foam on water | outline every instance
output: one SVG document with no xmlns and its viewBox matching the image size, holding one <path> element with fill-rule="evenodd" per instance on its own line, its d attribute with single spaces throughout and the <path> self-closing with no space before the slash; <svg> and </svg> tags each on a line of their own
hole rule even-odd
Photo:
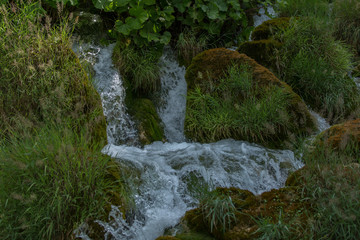
<svg viewBox="0 0 360 240">
<path fill-rule="evenodd" d="M 235 187 L 249 190 L 256 194 L 283 186 L 289 172 L 301 167 L 302 163 L 294 157 L 293 152 L 286 150 L 275 150 L 267 149 L 259 145 L 229 139 L 207 144 L 193 143 L 168 143 L 156 142 L 142 149 L 124 145 L 120 146 L 108 145 L 103 149 L 103 153 L 131 166 L 141 173 L 140 180 L 143 184 L 136 189 L 135 200 L 138 211 L 136 224 L 129 224 L 124 221 L 119 221 L 114 218 L 107 223 L 101 222 L 105 229 L 111 229 L 108 233 L 115 239 L 123 239 L 124 234 L 133 236 L 125 239 L 141 239 L 152 240 L 161 235 L 165 229 L 177 224 L 186 211 L 196 206 L 197 202 L 194 190 L 197 186 L 226 187 Z"/>
<path fill-rule="evenodd" d="M 186 211 L 196 207 L 198 201 L 196 197 L 204 188 L 227 187 L 235 187 L 249 190 L 256 194 L 283 186 L 289 172 L 302 167 L 302 163 L 294 157 L 294 153 L 287 150 L 271 150 L 255 144 L 230 139 L 208 144 L 192 143 L 185 142 L 183 130 L 184 126 L 186 95 L 185 69 L 179 66 L 171 50 L 166 48 L 159 64 L 161 73 L 162 91 L 162 100 L 158 107 L 159 114 L 165 126 L 165 133 L 170 143 L 155 142 L 142 148 L 126 145 L 119 145 L 125 141 L 134 139 L 136 134 L 123 102 L 125 94 L 120 76 L 112 66 L 111 56 L 114 45 L 106 47 L 98 47 L 92 46 L 93 50 L 86 53 L 90 59 L 95 59 L 94 68 L 96 72 L 96 87 L 100 94 L 103 102 L 104 112 L 108 122 L 108 132 L 109 144 L 103 149 L 103 153 L 112 157 L 121 163 L 127 165 L 137 174 L 140 185 L 131 186 L 135 203 L 135 211 L 131 219 L 125 220 L 117 207 L 113 206 L 107 221 L 97 221 L 105 230 L 105 239 L 121 239 L 152 240 L 163 234 L 165 229 L 175 226 Z M 87 240 L 86 230 L 77 234 Z"/>
<path fill-rule="evenodd" d="M 128 144 L 134 144 L 138 141 L 136 132 L 133 121 L 127 112 L 126 106 L 124 105 L 125 95 L 125 91 L 120 74 L 114 69 L 111 57 L 115 44 L 112 44 L 106 47 L 101 47 L 89 44 L 83 44 L 81 45 L 75 45 L 74 50 L 78 53 L 79 57 L 89 62 L 93 67 L 96 73 L 95 76 L 95 87 L 100 95 L 101 97 L 104 114 L 106 116 L 107 124 L 107 137 L 109 143 L 118 145 L 127 143 Z"/>
<path fill-rule="evenodd" d="M 164 48 L 164 53 L 159 62 L 161 83 L 161 102 L 158 106 L 158 113 L 164 124 L 165 136 L 169 142 L 181 142 L 185 141 L 184 132 L 184 124 L 186 103 L 187 85 L 185 79 L 185 67 L 180 67 L 177 61 L 173 52 L 169 47 Z"/>
</svg>

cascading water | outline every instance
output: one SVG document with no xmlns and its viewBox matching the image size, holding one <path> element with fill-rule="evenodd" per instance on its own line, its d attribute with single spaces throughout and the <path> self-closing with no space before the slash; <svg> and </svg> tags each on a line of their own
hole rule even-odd
<svg viewBox="0 0 360 240">
<path fill-rule="evenodd" d="M 122 84 L 121 76 L 113 67 L 111 56 L 114 48 L 116 44 L 112 44 L 106 47 L 101 47 L 89 44 L 73 45 L 74 51 L 79 55 L 80 59 L 83 59 L 89 62 L 93 67 L 96 73 L 94 85 L 101 97 L 104 114 L 106 116 L 107 124 L 107 131 L 108 143 L 118 145 L 126 143 L 132 145 L 137 142 L 137 133 L 130 117 L 127 113 L 126 106 L 124 105 L 125 95 L 125 90 Z"/>
<path fill-rule="evenodd" d="M 135 133 L 134 128 L 123 104 L 125 92 L 123 88 L 119 74 L 112 68 L 111 57 L 113 45 L 107 47 L 90 47 L 88 53 L 82 49 L 82 54 L 96 60 L 94 67 L 96 74 L 96 87 L 102 98 L 105 113 L 109 125 L 108 130 L 109 145 L 103 148 L 103 152 L 132 168 L 137 174 L 139 185 L 131 186 L 136 210 L 130 221 L 125 221 L 117 207 L 113 206 L 107 222 L 97 221 L 106 230 L 105 239 L 125 239 L 152 240 L 163 234 L 164 230 L 176 225 L 187 210 L 196 207 L 198 192 L 208 188 L 213 189 L 217 187 L 235 187 L 249 190 L 256 194 L 283 186 L 289 171 L 293 171 L 301 167 L 302 163 L 294 157 L 294 153 L 287 150 L 271 150 L 258 145 L 242 141 L 224 140 L 214 143 L 205 144 L 184 142 L 185 138 L 183 133 L 185 113 L 186 94 L 185 69 L 179 66 L 171 49 L 166 48 L 162 57 L 159 62 L 162 86 L 162 100 L 158 107 L 159 114 L 165 126 L 165 133 L 170 143 L 155 142 L 142 148 L 121 144 L 128 139 L 133 140 Z M 79 236 L 84 239 L 88 239 L 83 231 Z"/>
<path fill-rule="evenodd" d="M 163 56 L 161 57 L 159 62 L 161 81 L 161 98 L 162 100 L 158 107 L 158 113 L 163 122 L 165 126 L 165 136 L 169 142 L 181 142 L 185 141 L 184 132 L 184 124 L 186 101 L 187 85 L 185 79 L 185 67 L 179 65 L 176 60 L 175 56 L 170 47 L 165 47 Z"/>
<path fill-rule="evenodd" d="M 325 118 L 322 117 L 317 113 L 311 110 L 310 111 L 311 115 L 316 119 L 318 127 L 318 132 L 321 132 L 331 127 L 329 123 L 327 122 Z"/>
</svg>

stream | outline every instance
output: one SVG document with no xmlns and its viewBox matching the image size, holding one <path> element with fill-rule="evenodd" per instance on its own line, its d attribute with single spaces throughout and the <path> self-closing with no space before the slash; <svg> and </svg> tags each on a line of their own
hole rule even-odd
<svg viewBox="0 0 360 240">
<path fill-rule="evenodd" d="M 186 99 L 185 67 L 179 66 L 173 51 L 169 47 L 165 47 L 163 54 L 159 61 L 161 84 L 160 100 L 157 104 L 157 111 L 164 125 L 164 131 L 168 142 L 155 142 L 142 148 L 138 147 L 138 134 L 124 104 L 125 94 L 121 76 L 113 66 L 111 58 L 114 44 L 105 47 L 92 44 L 74 44 L 73 49 L 80 58 L 90 63 L 95 71 L 95 80 L 94 84 L 101 97 L 104 113 L 107 119 L 107 129 L 108 145 L 103 148 L 102 152 L 110 156 L 120 163 L 134 170 L 138 183 L 131 186 L 136 209 L 130 218 L 124 219 L 117 206 L 113 206 L 107 221 L 97 221 L 105 230 L 105 239 L 153 240 L 164 234 L 165 230 L 176 227 L 185 212 L 197 206 L 198 202 L 197 197 L 201 192 L 211 190 L 217 187 L 234 187 L 248 190 L 256 194 L 260 194 L 266 191 L 283 186 L 289 173 L 302 167 L 303 163 L 289 150 L 274 150 L 252 143 L 228 139 L 206 144 L 186 141 L 184 134 L 184 126 Z M 325 120 L 312 111 L 313 116 L 318 120 L 319 132 L 329 127 Z M 78 237 L 89 239 L 85 229 L 79 229 Z M 266 20 L 263 13 L 256 23 Z"/>
</svg>

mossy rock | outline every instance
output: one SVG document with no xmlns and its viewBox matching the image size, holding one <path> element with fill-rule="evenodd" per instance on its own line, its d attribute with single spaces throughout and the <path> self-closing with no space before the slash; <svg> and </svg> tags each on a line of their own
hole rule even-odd
<svg viewBox="0 0 360 240">
<path fill-rule="evenodd" d="M 255 220 L 263 219 L 265 218 L 274 223 L 278 221 L 280 212 L 281 212 L 283 218 L 282 220 L 294 219 L 295 218 L 305 224 L 307 217 L 304 210 L 309 208 L 309 202 L 301 197 L 301 188 L 297 187 L 285 187 L 280 189 L 275 189 L 257 196 L 248 191 L 234 188 L 221 188 L 215 189 L 216 193 L 230 198 L 238 211 L 236 214 L 236 223 L 229 229 L 224 232 L 215 230 L 211 231 L 209 224 L 204 220 L 207 216 L 203 215 L 200 207 L 189 211 L 185 214 L 184 220 L 190 229 L 201 232 L 205 231 L 212 235 L 217 239 L 257 239 L 260 235 L 256 232 L 258 228 L 257 222 Z M 245 201 L 247 204 L 243 204 Z"/>
<path fill-rule="evenodd" d="M 242 43 L 237 50 L 239 53 L 243 53 L 257 61 L 260 64 L 270 69 L 274 72 L 277 70 L 276 62 L 275 51 L 280 48 L 282 44 L 280 42 L 273 39 L 264 39 L 266 40 L 262 40 L 250 41 Z"/>
<path fill-rule="evenodd" d="M 185 133 L 187 137 L 195 141 L 204 142 L 217 141 L 226 138 L 232 138 L 238 140 L 245 140 L 259 143 L 269 147 L 280 147 L 286 142 L 290 141 L 300 134 L 306 135 L 312 132 L 316 129 L 316 124 L 307 107 L 299 96 L 293 92 L 291 87 L 277 78 L 266 68 L 260 65 L 254 60 L 244 54 L 222 48 L 218 48 L 205 51 L 195 57 L 186 72 L 186 79 L 188 86 L 188 93 L 187 108 L 185 122 Z M 213 130 L 208 131 L 202 126 L 205 125 L 197 121 L 197 107 L 190 95 L 194 92 L 206 95 L 209 99 L 214 97 L 213 93 L 210 89 L 216 89 L 228 70 L 232 66 L 247 65 L 251 70 L 251 76 L 257 89 L 259 89 L 259 93 L 255 96 L 250 96 L 256 98 L 262 95 L 261 91 L 265 92 L 269 89 L 273 88 L 285 95 L 287 100 L 287 105 L 283 112 L 284 118 L 289 120 L 289 124 L 285 128 L 276 126 L 269 126 L 269 129 L 274 130 L 261 132 L 267 139 L 260 139 L 252 136 L 251 129 L 247 133 L 249 134 L 236 133 L 236 129 L 242 126 L 237 126 L 224 130 L 225 134 L 220 133 L 215 135 Z M 239 95 L 234 95 L 233 109 L 224 114 L 230 116 L 236 112 L 244 101 Z M 217 95 L 223 95 L 226 93 L 216 92 Z M 215 117 L 211 115 L 209 118 Z M 218 113 L 211 113 L 216 115 Z"/>
<path fill-rule="evenodd" d="M 274 34 L 285 29 L 289 26 L 290 20 L 292 18 L 286 17 L 280 17 L 282 18 L 278 18 L 270 20 L 264 22 L 260 25 L 256 27 L 252 33 L 251 38 L 251 39 L 255 41 L 258 40 L 264 40 L 272 38 Z"/>
<path fill-rule="evenodd" d="M 134 99 L 132 103 L 129 107 L 130 114 L 134 117 L 139 135 L 140 141 L 142 145 L 150 144 L 155 141 L 163 141 L 165 137 L 164 136 L 164 132 L 163 127 L 161 124 L 161 120 L 158 115 L 155 107 L 152 101 L 148 99 L 144 98 L 137 98 L 139 99 Z"/>
<path fill-rule="evenodd" d="M 360 153 L 360 118 L 354 120 L 348 121 L 344 123 L 335 125 L 319 134 L 314 142 L 315 150 L 314 149 L 315 154 L 324 153 L 330 152 L 328 153 L 336 152 L 344 156 L 349 156 L 353 157 L 354 161 L 357 162 L 359 161 Z"/>
</svg>

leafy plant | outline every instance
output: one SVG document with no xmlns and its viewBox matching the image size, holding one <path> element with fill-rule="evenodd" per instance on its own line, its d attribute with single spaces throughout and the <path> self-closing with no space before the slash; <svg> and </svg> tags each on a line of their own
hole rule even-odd
<svg viewBox="0 0 360 240">
<path fill-rule="evenodd" d="M 283 33 L 279 33 L 277 37 L 279 37 L 283 44 L 279 51 L 279 62 L 281 79 L 289 83 L 298 94 L 314 109 L 318 110 L 331 121 L 335 122 L 346 117 L 359 107 L 359 94 L 357 93 L 355 83 L 347 76 L 347 72 L 351 70 L 351 54 L 344 44 L 334 39 L 327 23 L 314 17 L 300 20 L 293 19 L 289 27 Z"/>
<path fill-rule="evenodd" d="M 236 223 L 236 218 L 235 213 L 236 215 L 237 210 L 232 201 L 230 196 L 219 195 L 215 190 L 204 195 L 206 197 L 200 201 L 200 207 L 204 221 L 208 223 L 210 227 L 210 232 L 212 232 L 216 229 L 218 231 L 224 232 L 231 228 L 232 224 Z"/>
</svg>

